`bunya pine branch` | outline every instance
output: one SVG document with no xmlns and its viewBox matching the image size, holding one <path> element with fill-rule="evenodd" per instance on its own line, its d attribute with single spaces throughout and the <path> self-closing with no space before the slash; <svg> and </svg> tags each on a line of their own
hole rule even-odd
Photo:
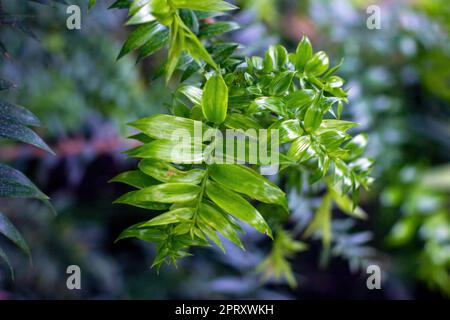
<svg viewBox="0 0 450 320">
<path fill-rule="evenodd" d="M 123 173 L 111 181 L 127 183 L 137 189 L 122 196 L 115 202 L 163 212 L 152 219 L 130 227 L 120 235 L 119 239 L 134 237 L 157 244 L 158 252 L 153 265 L 159 268 L 164 261 L 175 263 L 178 258 L 188 256 L 190 247 L 214 244 L 223 249 L 222 240 L 224 238 L 243 248 L 239 235 L 242 230 L 239 222 L 244 222 L 269 237 L 273 237 L 271 225 L 276 226 L 274 250 L 265 263 L 285 260 L 306 247 L 280 228 L 290 214 L 285 191 L 258 171 L 267 163 L 260 153 L 251 161 L 250 149 L 255 142 L 258 150 L 263 149 L 263 140 L 269 140 L 269 146 L 278 141 L 276 150 L 269 150 L 268 154 L 275 157 L 280 170 L 278 176 L 298 172 L 307 175 L 310 183 L 322 183 L 328 186 L 324 201 L 307 231 L 306 236 L 318 230 L 322 232 L 324 244 L 328 246 L 331 236 L 331 205 L 334 201 L 345 213 L 361 218 L 365 215 L 357 206 L 360 187 L 367 188 L 372 180 L 370 173 L 373 161 L 362 156 L 367 143 L 367 136 L 363 134 L 352 137 L 348 132 L 357 123 L 341 120 L 342 107 L 347 101 L 347 92 L 343 90 L 344 80 L 336 74 L 341 64 L 330 68 L 328 55 L 322 51 L 314 53 L 310 41 L 304 35 L 295 52 L 290 53 L 281 45 L 271 46 L 262 57 L 244 57 L 238 53 L 238 44 L 221 41 L 221 34 L 236 29 L 236 25 L 230 22 L 216 20 L 217 12 L 235 9 L 230 3 L 218 0 L 187 1 L 181 0 L 136 0 L 132 2 L 117 1 L 112 7 L 127 8 L 129 13 L 128 24 L 137 25 L 122 48 L 120 56 L 138 49 L 138 58 L 142 59 L 168 46 L 168 57 L 165 67 L 166 78 L 170 79 L 179 73 L 181 83 L 174 93 L 170 107 L 171 115 L 155 115 L 134 121 L 130 125 L 141 132 L 132 137 L 143 144 L 127 152 L 128 156 L 141 159 L 138 170 Z M 230 155 L 222 146 L 229 142 L 234 150 L 239 148 L 239 143 L 228 137 L 219 144 L 217 137 L 223 137 L 230 128 L 240 133 L 244 140 L 244 156 Z M 173 134 L 181 131 L 195 138 L 182 143 L 173 140 Z M 290 270 L 283 262 L 283 272 L 292 281 Z M 258 203 L 266 205 L 266 210 L 259 210 L 254 206 Z M 224 156 L 233 163 L 222 163 Z M 199 127 L 203 135 L 194 135 Z"/>
</svg>

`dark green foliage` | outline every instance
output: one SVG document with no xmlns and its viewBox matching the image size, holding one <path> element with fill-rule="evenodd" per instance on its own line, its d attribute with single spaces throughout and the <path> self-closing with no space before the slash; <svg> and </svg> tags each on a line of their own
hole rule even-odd
<svg viewBox="0 0 450 320">
<path fill-rule="evenodd" d="M 24 142 L 44 150 L 45 151 L 53 154 L 53 152 L 37 134 L 28 127 L 31 126 L 40 126 L 40 122 L 35 115 L 23 107 L 12 104 L 5 101 L 0 101 L 0 140 L 10 140 Z M 19 171 L 7 165 L 0 163 L 0 198 L 32 198 L 40 200 L 48 205 L 53 210 L 49 202 L 49 198 L 44 194 L 23 174 Z M 0 233 L 11 241 L 27 255 L 31 258 L 30 254 L 30 250 L 25 240 L 19 232 L 5 215 L 0 212 Z M 33 33 L 26 26 L 21 18 L 1 11 L 1 23 L 21 30 L 30 36 L 35 37 Z M 15 85 L 5 80 L 0 80 L 0 90 L 6 90 L 15 87 Z M 0 247 L 0 258 L 6 262 L 10 268 L 12 274 L 12 268 L 9 260 L 5 252 Z M 36 0 L 34 1 L 44 4 L 50 4 L 52 1 Z M 1 47 L 4 48 L 4 58 L 9 56 L 4 45 L 0 43 Z M 64 1 L 54 1 L 56 2 L 65 3 Z"/>
</svg>

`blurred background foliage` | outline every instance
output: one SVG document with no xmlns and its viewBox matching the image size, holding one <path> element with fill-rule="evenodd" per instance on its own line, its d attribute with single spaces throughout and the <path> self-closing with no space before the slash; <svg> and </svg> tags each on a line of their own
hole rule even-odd
<svg viewBox="0 0 450 320">
<path fill-rule="evenodd" d="M 450 76 L 449 7 L 445 0 L 368 1 L 362 0 L 241 0 L 236 2 L 242 9 L 233 14 L 243 28 L 226 35 L 246 45 L 241 50 L 250 54 L 262 54 L 269 44 L 280 42 L 294 47 L 304 32 L 311 39 L 315 48 L 327 51 L 335 65 L 343 56 L 344 62 L 339 74 L 346 79 L 350 102 L 342 117 L 362 124 L 359 130 L 369 132 L 369 154 L 376 159 L 375 182 L 370 191 L 361 195 L 361 205 L 368 214 L 368 220 L 356 223 L 335 212 L 333 223 L 333 241 L 329 250 L 323 250 L 319 238 L 307 248 L 296 248 L 295 242 L 311 219 L 321 199 L 317 194 L 297 188 L 299 176 L 291 174 L 290 206 L 293 213 L 284 233 L 272 244 L 249 228 L 244 240 L 247 251 L 228 245 L 226 256 L 212 250 L 196 250 L 193 258 L 181 262 L 178 268 L 163 267 L 159 275 L 149 268 L 155 249 L 140 242 L 128 241 L 114 244 L 115 239 L 126 226 L 145 219 L 147 212 L 122 206 L 112 206 L 111 201 L 126 190 L 106 182 L 118 173 L 136 166 L 120 152 L 129 147 L 125 123 L 141 116 L 167 111 L 164 105 L 170 98 L 171 90 L 165 88 L 162 78 L 154 79 L 165 56 L 164 52 L 135 65 L 132 54 L 116 61 L 120 48 L 130 29 L 123 26 L 126 18 L 122 10 L 106 10 L 113 1 L 101 1 L 88 13 L 86 0 L 66 1 L 80 4 L 82 11 L 81 30 L 66 30 L 66 6 L 58 4 L 47 6 L 32 2 L 3 0 L 3 5 L 8 12 L 24 16 L 26 24 L 36 37 L 17 33 L 0 25 L 0 40 L 8 46 L 11 59 L 1 58 L 0 75 L 17 83 L 17 88 L 4 94 L 5 99 L 25 105 L 40 118 L 47 128 L 39 131 L 58 156 L 46 155 L 28 146 L 2 146 L 0 158 L 25 172 L 50 197 L 59 214 L 55 219 L 46 207 L 32 201 L 1 200 L 2 211 L 20 228 L 32 250 L 33 266 L 17 249 L 8 251 L 17 273 L 13 282 L 6 267 L 0 267 L 0 298 L 311 298 L 315 297 L 376 298 L 450 297 Z M 367 291 L 365 266 L 374 262 L 381 266 L 383 278 L 382 291 Z M 83 272 L 83 290 L 67 291 L 65 270 L 69 264 L 79 264 Z M 381 30 L 369 30 L 366 26 L 367 6 L 377 4 L 381 10 Z M 277 279 L 275 265 L 283 269 L 287 264 L 293 269 L 287 281 Z M 288 256 L 280 256 L 280 247 L 287 248 Z M 13 248 L 8 242 L 0 239 L 3 248 Z"/>
</svg>

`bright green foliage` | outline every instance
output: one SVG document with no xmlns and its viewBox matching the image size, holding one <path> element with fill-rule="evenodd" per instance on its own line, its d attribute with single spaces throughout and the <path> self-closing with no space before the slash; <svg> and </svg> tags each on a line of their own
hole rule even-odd
<svg viewBox="0 0 450 320">
<path fill-rule="evenodd" d="M 212 12 L 218 12 L 232 10 L 236 7 L 224 1 L 219 0 L 197 1 L 186 1 L 178 0 L 174 1 L 160 0 L 135 0 L 130 3 L 117 2 L 111 7 L 128 8 L 129 12 L 128 25 L 139 25 L 131 34 L 119 54 L 119 58 L 132 50 L 139 49 L 138 60 L 142 59 L 167 46 L 168 46 L 168 59 L 165 65 L 165 71 L 168 82 L 175 71 L 180 65 L 188 65 L 185 71 L 191 74 L 198 70 L 203 62 L 218 71 L 217 58 L 221 55 L 227 56 L 233 52 L 227 47 L 222 47 L 220 51 L 212 52 L 201 43 L 199 39 L 212 38 L 224 33 L 239 29 L 238 24 L 226 22 L 209 23 L 202 20 L 210 16 Z M 188 53 L 190 57 L 186 62 L 183 53 Z"/>
<path fill-rule="evenodd" d="M 223 133 L 230 128 L 240 130 L 261 149 L 263 138 L 258 129 L 278 130 L 280 142 L 277 156 L 281 172 L 302 171 L 311 183 L 322 182 L 327 186 L 327 193 L 306 235 L 320 230 L 325 244 L 331 241 L 331 211 L 333 203 L 350 215 L 363 219 L 364 213 L 357 206 L 360 187 L 368 188 L 372 180 L 370 173 L 373 161 L 361 156 L 367 143 L 367 138 L 364 134 L 353 138 L 347 131 L 358 124 L 339 119 L 343 105 L 347 100 L 347 93 L 342 88 L 344 81 L 335 75 L 340 65 L 330 69 L 328 55 L 323 52 L 314 53 L 308 39 L 304 36 L 295 53 L 290 53 L 280 45 L 270 47 L 263 57 L 245 57 L 235 54 L 237 45 L 219 42 L 213 45 L 202 44 L 196 35 L 198 23 L 200 32 L 205 26 L 201 19 L 210 16 L 198 11 L 190 11 L 189 15 L 181 14 L 183 9 L 212 11 L 232 9 L 222 1 L 147 1 L 150 12 L 160 24 L 170 28 L 169 56 L 166 66 L 166 75 L 169 79 L 176 68 L 182 71 L 182 82 L 196 72 L 199 80 L 193 84 L 180 86 L 174 93 L 171 108 L 173 115 L 158 115 L 136 121 L 131 124 L 149 138 L 140 146 L 127 152 L 128 156 L 142 158 L 139 167 L 140 171 L 157 181 L 142 185 L 142 175 L 135 172 L 119 176 L 114 180 L 135 186 L 139 189 L 121 197 L 117 202 L 165 212 L 149 221 L 133 226 L 123 232 L 119 239 L 134 237 L 157 244 L 158 252 L 154 265 L 158 267 L 165 261 L 176 263 L 177 258 L 188 256 L 190 246 L 206 246 L 212 243 L 223 248 L 219 234 L 241 247 L 238 221 L 248 224 L 260 232 L 276 239 L 274 251 L 264 265 L 277 267 L 276 273 L 285 275 L 292 285 L 293 278 L 286 259 L 305 247 L 279 228 L 274 234 L 270 225 L 278 211 L 283 223 L 289 210 L 285 192 L 274 183 L 259 173 L 258 169 L 263 162 L 259 157 L 256 164 L 227 154 L 234 164 L 211 163 L 216 140 L 211 138 L 217 130 Z M 171 140 L 173 132 L 181 130 L 192 134 L 196 124 L 203 129 L 203 136 L 188 142 L 178 142 Z M 254 206 L 256 201 L 272 208 L 263 213 Z M 138 40 L 138 45 L 125 45 L 125 52 L 145 42 Z M 178 63 L 183 51 L 189 55 L 182 59 L 188 63 Z M 151 36 L 143 35 L 143 39 L 150 42 Z"/>
<path fill-rule="evenodd" d="M 401 206 L 403 214 L 394 225 L 387 239 L 388 244 L 405 252 L 411 249 L 405 245 L 414 242 L 418 242 L 422 248 L 417 260 L 418 266 L 414 271 L 418 277 L 424 280 L 433 289 L 438 289 L 446 295 L 450 297 L 450 275 L 449 271 L 450 265 L 450 220 L 448 212 L 448 203 L 450 191 L 450 164 L 435 167 L 424 172 L 416 168 L 411 167 L 404 169 L 419 179 L 412 183 L 405 178 L 399 180 L 384 191 L 382 195 L 385 207 L 395 209 Z"/>
<path fill-rule="evenodd" d="M 289 233 L 281 229 L 279 229 L 276 234 L 271 252 L 265 260 L 257 267 L 257 271 L 262 272 L 264 281 L 272 277 L 273 277 L 277 280 L 284 277 L 289 285 L 294 288 L 297 284 L 288 259 L 292 258 L 297 253 L 307 250 L 307 245 L 302 242 L 294 240 L 293 236 Z"/>
</svg>

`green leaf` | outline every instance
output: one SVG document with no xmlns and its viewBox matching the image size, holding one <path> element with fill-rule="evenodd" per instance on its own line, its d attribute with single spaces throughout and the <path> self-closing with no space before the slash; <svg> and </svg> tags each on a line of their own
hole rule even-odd
<svg viewBox="0 0 450 320">
<path fill-rule="evenodd" d="M 255 104 L 262 109 L 267 109 L 279 115 L 285 116 L 287 113 L 286 107 L 282 99 L 277 97 L 260 97 L 255 100 Z"/>
<path fill-rule="evenodd" d="M 344 149 L 348 151 L 348 155 L 349 155 L 346 160 L 353 160 L 357 158 L 363 154 L 367 146 L 368 142 L 368 135 L 366 134 L 360 134 L 356 136 L 344 146 Z"/>
<path fill-rule="evenodd" d="M 167 203 L 181 203 L 195 200 L 200 192 L 201 188 L 197 185 L 182 183 L 166 183 L 164 184 L 152 186 L 141 190 L 130 192 L 117 199 L 114 203 L 127 204 L 133 205 L 137 203 L 146 203 L 150 202 Z"/>
<path fill-rule="evenodd" d="M 306 131 L 311 132 L 315 131 L 320 125 L 322 121 L 323 117 L 323 113 L 322 112 L 319 104 L 317 103 L 313 103 L 307 110 L 304 119 L 304 127 Z"/>
<path fill-rule="evenodd" d="M 14 226 L 6 216 L 0 212 L 0 233 L 11 241 L 18 247 L 29 257 L 31 257 L 31 253 L 29 248 L 25 240 L 20 233 Z"/>
<path fill-rule="evenodd" d="M 343 132 L 345 132 L 350 129 L 356 126 L 358 126 L 358 123 L 348 121 L 333 119 L 324 119 L 321 124 L 320 128 L 315 131 L 319 134 L 322 132 L 329 130 L 335 130 Z"/>
<path fill-rule="evenodd" d="M 290 109 L 300 109 L 307 106 L 310 106 L 316 97 L 316 91 L 315 91 L 311 89 L 302 89 L 297 91 L 296 91 L 288 95 L 286 103 L 287 108 Z"/>
<path fill-rule="evenodd" d="M 193 217 L 194 213 L 194 208 L 179 208 L 159 215 L 152 219 L 147 222 L 141 224 L 140 227 L 141 228 L 159 226 L 170 224 L 177 223 L 184 220 L 184 221 L 189 220 Z"/>
<path fill-rule="evenodd" d="M 350 136 L 342 132 L 335 130 L 329 130 L 322 132 L 319 136 L 319 140 L 321 145 L 325 146 L 328 151 L 333 151 L 337 149 L 338 149 L 345 140 L 349 139 Z"/>
<path fill-rule="evenodd" d="M 241 196 L 230 190 L 225 188 L 214 182 L 208 181 L 206 185 L 206 194 L 212 201 L 225 211 L 253 227 L 260 232 L 272 237 L 271 231 L 265 220 L 257 210 Z"/>
<path fill-rule="evenodd" d="M 203 60 L 216 70 L 218 70 L 218 66 L 212 58 L 209 53 L 194 33 L 187 27 L 184 24 L 183 26 L 185 29 L 185 35 L 186 33 L 185 42 L 185 48 L 193 58 L 199 61 Z"/>
<path fill-rule="evenodd" d="M 240 25 L 234 22 L 219 21 L 211 24 L 207 24 L 203 26 L 200 30 L 199 35 L 200 38 L 209 38 L 225 33 L 233 31 L 240 29 Z"/>
<path fill-rule="evenodd" d="M 165 28 L 160 30 L 154 32 L 154 33 L 150 39 L 140 48 L 138 56 L 137 61 L 140 61 L 145 58 L 151 55 L 157 51 L 168 45 L 169 41 L 169 29 Z"/>
<path fill-rule="evenodd" d="M 223 235 L 224 237 L 232 242 L 242 249 L 244 249 L 243 245 L 233 225 L 227 217 L 226 214 L 217 209 L 211 204 L 202 202 L 200 205 L 198 215 L 199 213 L 199 220 L 208 225 Z"/>
<path fill-rule="evenodd" d="M 131 238 L 135 237 L 143 241 L 152 242 L 159 242 L 164 241 L 166 235 L 163 229 L 159 228 L 141 228 L 142 223 L 138 223 L 124 230 L 119 236 L 116 241 L 122 240 L 127 238 Z"/>
<path fill-rule="evenodd" d="M 215 244 L 224 252 L 225 252 L 225 248 L 224 248 L 222 243 L 219 237 L 214 229 L 212 228 L 207 224 L 202 221 L 197 221 L 197 225 L 201 231 L 209 240 Z"/>
<path fill-rule="evenodd" d="M 4 101 L 0 101 L 0 120 L 10 121 L 15 123 L 20 124 L 27 126 L 40 126 L 41 124 L 39 120 L 35 115 L 25 108 L 20 106 L 14 105 Z"/>
<path fill-rule="evenodd" d="M 269 86 L 269 93 L 272 95 L 277 96 L 284 95 L 291 85 L 295 73 L 291 71 L 286 71 L 280 73 L 274 77 Z"/>
<path fill-rule="evenodd" d="M 163 182 L 178 183 L 183 183 L 200 184 L 205 174 L 204 170 L 197 169 L 193 169 L 189 171 L 183 171 L 179 170 L 165 162 L 152 159 L 144 159 L 139 164 L 139 169 L 146 174 L 158 180 Z"/>
<path fill-rule="evenodd" d="M 170 4 L 168 0 L 151 0 L 150 3 L 151 8 L 151 12 L 161 23 L 165 25 L 169 25 L 173 23 L 175 14 L 175 8 L 173 8 L 171 2 Z"/>
<path fill-rule="evenodd" d="M 116 0 L 113 4 L 108 7 L 108 9 L 126 9 L 130 7 L 130 4 L 131 0 Z"/>
<path fill-rule="evenodd" d="M 200 89 L 194 86 L 192 86 L 186 85 L 188 86 L 183 86 L 178 89 L 177 91 L 187 97 L 193 104 L 201 106 L 202 102 L 202 97 L 203 93 L 202 89 Z"/>
<path fill-rule="evenodd" d="M 253 199 L 266 203 L 277 204 L 288 210 L 287 202 L 285 193 L 277 186 L 269 180 L 262 176 L 260 174 L 249 168 L 241 165 L 227 164 L 220 165 L 214 164 L 215 165 L 210 165 L 208 170 L 210 177 L 220 184 L 232 190 L 246 195 Z"/>
<path fill-rule="evenodd" d="M 127 184 L 136 188 L 140 189 L 154 185 L 158 183 L 156 180 L 150 177 L 142 172 L 138 170 L 133 170 L 135 171 L 130 171 L 124 172 L 118 175 L 109 181 L 110 182 L 115 182 Z"/>
<path fill-rule="evenodd" d="M 175 140 L 157 140 L 132 150 L 127 154 L 133 157 L 157 159 L 168 162 L 183 164 L 201 163 L 204 159 L 204 145 L 200 144 L 181 143 Z"/>
<path fill-rule="evenodd" d="M 314 151 L 311 147 L 311 140 L 309 136 L 302 136 L 294 140 L 287 154 L 289 158 L 294 160 L 299 163 L 300 163 L 304 162 L 308 160 L 314 155 Z"/>
<path fill-rule="evenodd" d="M 153 139 L 147 135 L 143 133 L 140 133 L 127 137 L 127 139 L 130 139 L 138 141 L 144 143 L 144 144 L 147 143 L 154 141 L 154 139 Z"/>
<path fill-rule="evenodd" d="M 199 21 L 194 11 L 189 9 L 180 9 L 179 12 L 180 17 L 182 20 L 194 34 L 198 34 L 199 32 Z"/>
<path fill-rule="evenodd" d="M 337 190 L 334 188 L 329 188 L 329 192 L 330 192 L 333 199 L 333 200 L 339 208 L 341 210 L 348 215 L 359 219 L 367 219 L 367 213 L 359 207 L 354 207 L 352 201 L 349 197 L 344 194 L 342 194 Z"/>
<path fill-rule="evenodd" d="M 218 64 L 222 64 L 229 58 L 233 55 L 235 51 L 239 46 L 239 44 L 235 43 L 217 43 L 216 45 L 215 43 L 211 50 L 211 54 L 214 59 Z"/>
<path fill-rule="evenodd" d="M 175 70 L 182 52 L 184 45 L 184 33 L 176 19 L 171 24 L 170 30 L 169 41 L 169 48 L 168 57 L 167 61 L 165 65 L 166 79 L 166 84 L 169 82 Z"/>
<path fill-rule="evenodd" d="M 283 119 L 276 122 L 272 125 L 271 124 L 270 129 L 278 129 L 279 131 L 279 135 L 280 143 L 284 143 L 289 142 L 303 135 L 303 130 L 300 125 L 300 121 L 297 119 L 293 119 L 283 120 Z"/>
<path fill-rule="evenodd" d="M 154 42 L 158 34 L 167 29 L 165 27 L 156 21 L 151 21 L 153 22 L 143 24 L 137 27 L 129 36 L 122 48 L 117 59 L 119 59 L 131 51 L 140 47 L 149 42 Z"/>
<path fill-rule="evenodd" d="M 326 84 L 329 88 L 338 88 L 343 86 L 344 82 L 345 81 L 341 78 L 337 76 L 332 76 L 328 78 Z"/>
<path fill-rule="evenodd" d="M 310 42 L 308 38 L 304 34 L 298 46 L 296 52 L 296 61 L 295 65 L 297 70 L 302 71 L 309 60 L 311 59 L 312 55 L 312 47 Z"/>
<path fill-rule="evenodd" d="M 96 4 L 96 0 L 89 0 L 88 8 L 89 10 Z"/>
<path fill-rule="evenodd" d="M 27 127 L 23 126 L 23 125 L 8 121 L 0 118 L 0 137 L 17 141 L 19 141 L 30 144 L 34 146 L 44 150 L 52 154 L 55 154 L 44 141 L 33 131 Z"/>
<path fill-rule="evenodd" d="M 201 122 L 190 119 L 168 115 L 158 114 L 129 123 L 129 125 L 141 131 L 154 139 L 178 139 L 179 137 L 198 138 L 195 131 L 196 126 L 198 131 L 204 133 L 211 128 Z"/>
<path fill-rule="evenodd" d="M 49 198 L 44 194 L 24 175 L 19 171 L 12 168 L 6 165 L 0 163 L 0 197 L 25 198 L 34 198 L 42 200 L 48 200 Z"/>
<path fill-rule="evenodd" d="M 129 16 L 131 16 L 125 24 L 126 25 L 131 25 L 147 23 L 151 22 L 156 20 L 156 17 L 151 13 L 152 9 L 149 2 L 148 0 L 137 0 L 137 2 L 141 1 L 142 2 L 148 2 L 141 7 L 140 7 L 136 10 L 129 10 Z"/>
<path fill-rule="evenodd" d="M 129 0 L 128 2 L 129 10 L 128 15 L 130 16 L 135 14 L 145 6 L 146 6 L 153 0 Z M 131 5 L 130 3 L 131 1 Z"/>
<path fill-rule="evenodd" d="M 313 219 L 313 220 L 304 233 L 304 237 L 309 237 L 313 233 L 318 230 L 320 230 L 322 235 L 322 241 L 324 246 L 328 248 L 330 246 L 332 234 L 331 231 L 331 198 L 328 193 L 323 199 L 321 204 L 317 210 Z"/>
<path fill-rule="evenodd" d="M 203 90 L 202 102 L 203 112 L 207 120 L 212 122 L 217 125 L 222 123 L 225 119 L 227 114 L 228 104 L 228 88 L 225 82 L 220 74 L 215 74 L 208 79 Z"/>
<path fill-rule="evenodd" d="M 4 260 L 10 271 L 11 278 L 14 280 L 14 271 L 12 267 L 11 263 L 8 257 L 1 247 L 0 248 L 0 257 L 3 261 Z"/>
<path fill-rule="evenodd" d="M 183 8 L 195 10 L 204 11 L 216 12 L 232 10 L 237 9 L 237 7 L 227 2 L 219 0 L 171 0 L 171 2 L 175 7 L 179 8 Z"/>
<path fill-rule="evenodd" d="M 329 60 L 328 56 L 325 52 L 321 51 L 319 51 L 306 63 L 305 68 L 305 72 L 309 75 L 315 76 L 319 76 L 325 72 L 328 69 L 329 65 Z"/>
<path fill-rule="evenodd" d="M 234 129 L 241 129 L 245 130 L 252 129 L 261 129 L 262 127 L 256 120 L 249 116 L 237 113 L 229 113 L 224 123 L 226 127 Z"/>
</svg>

